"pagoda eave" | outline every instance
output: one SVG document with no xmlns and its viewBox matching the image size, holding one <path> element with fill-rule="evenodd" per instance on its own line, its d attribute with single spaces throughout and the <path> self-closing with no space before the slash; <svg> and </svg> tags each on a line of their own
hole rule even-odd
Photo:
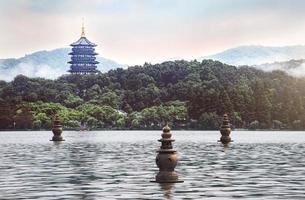
<svg viewBox="0 0 305 200">
<path fill-rule="evenodd" d="M 99 70 L 95 70 L 87 71 L 89 70 L 85 71 L 86 70 L 82 71 L 70 70 L 67 71 L 73 74 L 91 74 L 99 72 L 97 71 Z"/>
<path fill-rule="evenodd" d="M 75 56 L 80 55 L 85 55 L 82 53 L 70 52 L 69 55 L 77 55 Z M 93 55 L 97 55 L 99 54 L 94 52 L 92 53 L 86 53 L 86 55 L 90 55 L 95 56 Z"/>
<path fill-rule="evenodd" d="M 95 47 L 98 45 L 94 44 L 71 44 L 69 45 L 73 47 L 78 46 L 86 46 Z"/>
</svg>

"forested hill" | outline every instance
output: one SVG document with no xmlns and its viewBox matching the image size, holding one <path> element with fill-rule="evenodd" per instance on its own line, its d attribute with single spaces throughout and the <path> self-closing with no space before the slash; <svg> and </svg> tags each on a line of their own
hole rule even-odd
<svg viewBox="0 0 305 200">
<path fill-rule="evenodd" d="M 2 103 L 0 114 L 0 128 L 12 128 L 15 120 L 15 128 L 50 128 L 54 114 L 58 114 L 66 127 L 78 127 L 81 123 L 93 128 L 111 128 L 134 129 L 153 128 L 160 129 L 164 123 L 168 122 L 175 128 L 214 129 L 219 127 L 220 117 L 223 113 L 229 113 L 232 124 L 237 128 L 246 128 L 305 129 L 305 79 L 292 77 L 280 71 L 265 72 L 249 67 L 236 67 L 209 60 L 205 60 L 201 62 L 193 61 L 189 62 L 185 61 L 166 62 L 154 65 L 148 64 L 121 69 L 112 70 L 107 73 L 92 75 L 65 75 L 53 81 L 41 78 L 28 78 L 19 74 L 12 82 L 0 82 L 0 99 Z"/>
</svg>

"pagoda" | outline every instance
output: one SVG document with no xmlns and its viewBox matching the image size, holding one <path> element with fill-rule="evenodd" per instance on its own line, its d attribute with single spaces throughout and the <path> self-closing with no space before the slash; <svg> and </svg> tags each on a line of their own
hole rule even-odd
<svg viewBox="0 0 305 200">
<path fill-rule="evenodd" d="M 71 64 L 69 72 L 73 74 L 81 74 L 96 73 L 98 72 L 96 68 L 97 68 L 98 61 L 96 61 L 96 57 L 97 53 L 95 52 L 95 48 L 97 45 L 89 41 L 85 36 L 85 31 L 84 24 L 83 22 L 82 27 L 81 38 L 75 42 L 70 45 L 71 47 L 72 45 L 72 52 L 68 54 L 71 55 L 71 59 L 72 60 L 67 63 Z"/>
</svg>

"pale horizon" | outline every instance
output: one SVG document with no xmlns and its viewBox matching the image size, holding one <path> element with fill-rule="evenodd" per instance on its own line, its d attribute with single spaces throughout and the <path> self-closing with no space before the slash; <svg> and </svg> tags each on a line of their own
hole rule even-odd
<svg viewBox="0 0 305 200">
<path fill-rule="evenodd" d="M 87 38 L 98 45 L 96 49 L 100 56 L 124 64 L 131 65 L 160 62 L 171 58 L 194 59 L 216 53 L 239 46 L 252 45 L 273 46 L 305 45 L 305 15 L 303 11 L 305 7 L 305 2 L 300 0 L 284 1 L 271 0 L 267 1 L 259 0 L 252 0 L 248 1 L 238 0 L 227 1 L 223 0 L 209 0 L 205 1 L 195 0 L 184 1 L 180 0 L 175 1 L 171 0 L 162 1 L 158 0 L 149 1 L 133 0 L 122 1 L 114 0 L 105 1 L 93 0 L 89 2 L 84 0 L 68 0 L 64 1 L 54 0 L 42 0 L 38 1 L 28 0 L 0 0 L 0 24 L 1 30 L 0 47 L 0 58 L 17 58 L 38 51 L 69 47 L 68 45 L 80 38 L 82 21 L 84 17 Z"/>
</svg>

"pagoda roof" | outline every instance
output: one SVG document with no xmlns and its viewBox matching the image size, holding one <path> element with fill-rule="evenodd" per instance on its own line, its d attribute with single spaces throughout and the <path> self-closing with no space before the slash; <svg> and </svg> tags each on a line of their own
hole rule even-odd
<svg viewBox="0 0 305 200">
<path fill-rule="evenodd" d="M 80 39 L 70 45 L 72 46 L 76 46 L 80 45 L 85 46 L 97 46 L 97 45 L 89 41 L 86 37 L 82 36 Z"/>
<path fill-rule="evenodd" d="M 84 52 L 79 53 L 73 52 L 71 52 L 67 55 L 92 55 L 90 56 L 98 55 L 98 53 L 94 52 L 90 52 L 89 54 L 88 52 L 82 53 Z"/>
<path fill-rule="evenodd" d="M 67 63 L 72 64 L 77 64 L 75 65 L 80 64 L 99 64 L 99 62 L 94 60 L 92 61 L 72 61 L 74 60 L 70 61 Z"/>
</svg>

